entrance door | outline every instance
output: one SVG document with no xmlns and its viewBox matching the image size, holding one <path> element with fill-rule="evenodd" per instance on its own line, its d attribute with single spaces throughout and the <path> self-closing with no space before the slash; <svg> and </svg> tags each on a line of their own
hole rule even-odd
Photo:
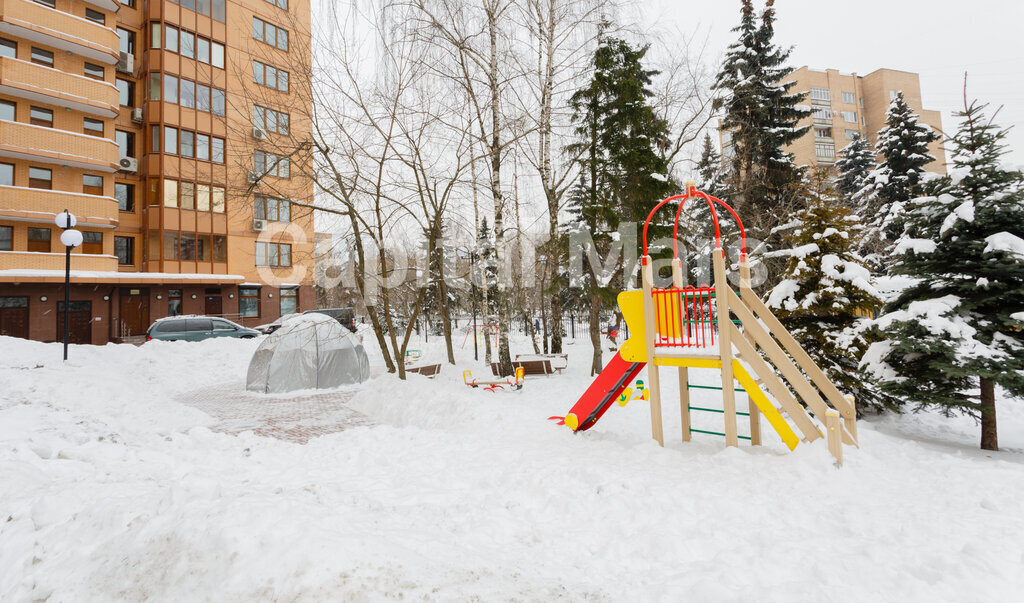
<svg viewBox="0 0 1024 603">
<path fill-rule="evenodd" d="M 80 344 L 91 344 L 92 320 L 91 301 L 71 301 L 70 305 L 69 322 L 69 343 Z M 57 341 L 63 341 L 64 317 L 64 302 L 59 300 L 57 316 Z"/>
<path fill-rule="evenodd" d="M 205 298 L 205 314 L 208 316 L 220 316 L 222 313 L 222 295 L 207 295 Z"/>
<path fill-rule="evenodd" d="M 150 324 L 149 289 L 120 289 L 120 314 L 119 336 L 124 337 L 142 335 L 147 331 Z"/>
<path fill-rule="evenodd" d="M 18 337 L 28 339 L 28 313 L 29 297 L 0 297 L 0 336 Z"/>
</svg>

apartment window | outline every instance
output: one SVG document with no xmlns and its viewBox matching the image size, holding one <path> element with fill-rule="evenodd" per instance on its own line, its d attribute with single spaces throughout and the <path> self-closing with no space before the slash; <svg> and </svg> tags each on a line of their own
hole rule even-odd
<svg viewBox="0 0 1024 603">
<path fill-rule="evenodd" d="M 897 96 L 902 94 L 902 90 L 890 90 L 889 93 L 890 101 L 894 100 Z"/>
<path fill-rule="evenodd" d="M 842 102 L 848 104 L 856 104 L 856 94 L 849 92 L 842 92 Z"/>
<path fill-rule="evenodd" d="M 162 28 L 161 23 L 157 22 L 151 23 L 151 48 L 156 49 L 161 49 L 161 34 Z"/>
<path fill-rule="evenodd" d="M 28 246 L 27 250 L 30 252 L 38 252 L 49 253 L 51 250 L 51 230 L 48 228 L 28 228 Z"/>
<path fill-rule="evenodd" d="M 288 158 L 284 157 L 280 157 L 272 153 L 257 150 L 254 154 L 254 169 L 258 175 L 268 175 L 283 178 L 290 178 L 290 162 Z"/>
<path fill-rule="evenodd" d="M 254 126 L 268 132 L 278 133 L 284 135 L 288 135 L 290 118 L 288 114 L 271 109 L 258 106 L 254 106 Z"/>
<path fill-rule="evenodd" d="M 103 236 L 101 232 L 86 231 L 82 233 L 83 235 L 83 241 L 81 249 L 82 253 L 89 254 L 102 254 L 103 250 Z"/>
<path fill-rule="evenodd" d="M 38 48 L 32 46 L 31 51 L 31 62 L 50 67 L 54 67 L 54 56 L 53 52 Z"/>
<path fill-rule="evenodd" d="M 11 121 L 16 121 L 16 103 L 9 101 L 4 101 L 0 100 L 0 120 Z"/>
<path fill-rule="evenodd" d="M 211 64 L 215 67 L 222 69 L 224 69 L 225 63 L 225 49 L 224 45 L 217 42 L 212 42 L 211 45 L 212 48 L 211 53 Z"/>
<path fill-rule="evenodd" d="M 48 109 L 32 106 L 30 109 L 30 123 L 38 126 L 53 127 L 53 111 Z"/>
<path fill-rule="evenodd" d="M 117 199 L 120 212 L 134 212 L 135 185 L 127 183 L 119 183 L 115 182 L 115 198 Z"/>
<path fill-rule="evenodd" d="M 244 318 L 251 317 L 260 317 L 260 288 L 255 288 L 241 287 L 239 290 L 239 316 Z"/>
<path fill-rule="evenodd" d="M 49 7 L 51 8 L 55 8 L 55 0 L 35 0 L 35 2 Z"/>
<path fill-rule="evenodd" d="M 859 106 L 862 110 L 864 107 L 864 99 L 863 97 L 859 97 Z"/>
<path fill-rule="evenodd" d="M 254 218 L 273 221 L 290 221 L 290 200 L 261 196 L 256 196 L 254 210 Z"/>
<path fill-rule="evenodd" d="M 83 124 L 84 133 L 100 137 L 104 136 L 104 122 L 101 120 L 90 118 L 84 118 L 84 126 Z"/>
<path fill-rule="evenodd" d="M 164 179 L 163 196 L 163 203 L 165 207 L 177 207 L 178 189 L 178 183 L 176 180 Z"/>
<path fill-rule="evenodd" d="M 210 207 L 210 185 L 204 184 L 196 184 L 196 207 L 197 211 L 209 211 Z"/>
<path fill-rule="evenodd" d="M 831 115 L 831 111 L 829 107 L 813 107 L 812 114 L 814 119 L 818 120 L 822 120 L 831 121 L 832 117 Z"/>
<path fill-rule="evenodd" d="M 177 154 L 178 150 L 178 144 L 177 140 L 178 130 L 172 127 L 164 126 L 163 132 L 164 140 L 164 153 L 169 154 Z"/>
<path fill-rule="evenodd" d="M 196 99 L 196 106 L 197 110 L 205 112 L 210 112 L 211 108 L 211 87 L 201 84 L 197 84 Z"/>
<path fill-rule="evenodd" d="M 841 114 L 844 120 L 849 123 L 857 123 L 858 119 L 857 118 L 857 113 L 852 111 L 842 111 Z"/>
<path fill-rule="evenodd" d="M 225 194 L 225 188 L 213 186 L 211 189 L 211 200 L 212 210 L 217 213 L 224 213 L 226 209 Z"/>
<path fill-rule="evenodd" d="M 210 159 L 210 136 L 203 134 L 197 134 L 196 141 L 196 158 L 200 160 L 207 161 Z"/>
<path fill-rule="evenodd" d="M 846 129 L 845 132 L 845 137 L 847 141 L 852 141 L 860 137 L 860 134 L 858 130 L 854 130 Z"/>
<path fill-rule="evenodd" d="M 287 267 L 291 265 L 291 245 L 289 244 L 256 242 L 256 266 Z"/>
<path fill-rule="evenodd" d="M 191 132 L 192 131 L 181 130 L 180 135 L 180 156 L 192 158 L 194 156 L 195 133 Z"/>
<path fill-rule="evenodd" d="M 265 0 L 268 4 L 274 5 L 285 10 L 289 9 L 288 8 L 288 0 Z"/>
<path fill-rule="evenodd" d="M 280 315 L 284 315 L 296 313 L 298 309 L 298 289 L 292 288 L 286 289 L 282 288 L 279 293 L 280 305 Z"/>
<path fill-rule="evenodd" d="M 125 6 L 127 6 L 133 8 L 135 7 L 135 0 L 120 0 L 120 3 Z"/>
<path fill-rule="evenodd" d="M 84 75 L 91 78 L 99 80 L 103 80 L 105 76 L 104 67 L 102 66 L 86 62 L 84 65 Z"/>
<path fill-rule="evenodd" d="M 9 226 L 0 226 L 0 251 L 11 251 L 13 248 L 13 227 Z"/>
<path fill-rule="evenodd" d="M 178 52 L 179 29 L 168 24 L 165 24 L 164 29 L 164 39 L 163 46 L 165 50 L 172 52 Z"/>
<path fill-rule="evenodd" d="M 104 13 L 86 7 L 85 14 L 85 18 L 96 23 L 100 24 L 105 26 L 105 17 Z"/>
<path fill-rule="evenodd" d="M 196 37 L 193 33 L 185 31 L 181 31 L 181 47 L 180 54 L 186 58 L 195 59 L 195 41 Z"/>
<path fill-rule="evenodd" d="M 189 80 L 182 79 L 180 82 L 180 106 L 187 108 L 195 108 L 196 102 L 196 83 Z"/>
<path fill-rule="evenodd" d="M 180 207 L 183 209 L 195 209 L 195 184 L 192 182 L 180 182 Z"/>
<path fill-rule="evenodd" d="M 213 137 L 211 141 L 211 155 L 210 160 L 215 163 L 223 164 L 225 161 L 225 143 L 224 139 L 217 137 Z"/>
<path fill-rule="evenodd" d="M 131 132 L 119 130 L 115 130 L 115 141 L 119 149 L 119 158 L 128 157 L 135 157 L 135 134 Z"/>
<path fill-rule="evenodd" d="M 210 64 L 210 40 L 200 37 L 197 39 L 196 58 L 199 62 L 206 64 Z"/>
<path fill-rule="evenodd" d="M 0 38 L 0 57 L 16 58 L 17 52 L 17 43 L 8 39 Z"/>
<path fill-rule="evenodd" d="M 103 196 L 103 176 L 85 174 L 83 177 L 83 193 L 93 195 Z"/>
<path fill-rule="evenodd" d="M 119 49 L 120 51 L 129 55 L 135 55 L 135 33 L 136 32 L 119 27 L 116 30 L 120 40 Z"/>
<path fill-rule="evenodd" d="M 815 138 L 820 139 L 831 139 L 833 134 L 832 133 L 832 128 L 814 127 L 814 134 Z"/>
<path fill-rule="evenodd" d="M 283 92 L 288 92 L 288 73 L 284 71 L 258 61 L 253 60 L 253 68 L 254 82 L 263 86 L 276 89 Z"/>
<path fill-rule="evenodd" d="M 164 232 L 164 243 L 163 258 L 166 260 L 178 260 L 178 238 L 177 233 L 171 232 Z"/>
<path fill-rule="evenodd" d="M 195 235 L 191 233 L 183 233 L 180 234 L 180 261 L 196 261 L 196 242 Z"/>
<path fill-rule="evenodd" d="M 221 116 L 225 116 L 225 108 L 226 104 L 225 97 L 225 93 L 222 89 L 211 88 L 211 111 L 214 115 Z"/>
<path fill-rule="evenodd" d="M 182 313 L 182 289 L 170 289 L 168 292 L 168 316 L 180 316 Z"/>
<path fill-rule="evenodd" d="M 160 73 L 150 73 L 149 86 L 149 101 L 160 101 L 162 96 L 161 93 L 161 77 Z"/>
<path fill-rule="evenodd" d="M 134 237 L 129 237 L 115 236 L 114 243 L 115 255 L 117 256 L 119 265 L 134 265 Z"/>
<path fill-rule="evenodd" d="M 29 167 L 29 188 L 52 190 L 52 171 L 47 168 Z"/>
<path fill-rule="evenodd" d="M 160 153 L 160 125 L 151 125 L 150 129 L 151 143 L 151 153 Z"/>
<path fill-rule="evenodd" d="M 811 87 L 810 92 L 811 100 L 830 101 L 830 93 L 829 89 L 825 88 L 815 87 Z"/>
<path fill-rule="evenodd" d="M 134 107 L 135 103 L 135 91 L 134 84 L 130 81 L 118 78 L 116 81 L 116 85 L 119 95 L 119 106 Z"/>
<path fill-rule="evenodd" d="M 288 32 L 256 17 L 253 17 L 253 38 L 284 51 L 288 51 Z"/>
<path fill-rule="evenodd" d="M 834 159 L 835 155 L 834 145 L 830 144 L 817 143 L 815 146 L 816 156 L 820 159 L 830 160 Z"/>
<path fill-rule="evenodd" d="M 178 103 L 178 78 L 169 74 L 164 74 L 164 100 L 171 103 Z"/>
<path fill-rule="evenodd" d="M 222 263 L 227 261 L 227 253 L 226 236 L 220 235 L 214 235 L 212 238 L 212 253 L 213 261 Z"/>
<path fill-rule="evenodd" d="M 0 163 L 0 185 L 7 186 L 14 186 L 14 164 Z"/>
</svg>

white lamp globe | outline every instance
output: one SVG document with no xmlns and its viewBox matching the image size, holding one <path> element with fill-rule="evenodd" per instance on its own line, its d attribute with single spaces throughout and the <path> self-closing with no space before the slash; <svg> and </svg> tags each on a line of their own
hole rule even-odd
<svg viewBox="0 0 1024 603">
<path fill-rule="evenodd" d="M 83 240 L 83 234 L 79 231 L 70 229 L 64 231 L 60 236 L 61 243 L 67 247 L 76 247 L 82 244 Z"/>
<path fill-rule="evenodd" d="M 66 211 L 56 215 L 55 220 L 55 224 L 59 227 L 63 229 L 73 228 L 77 223 L 77 218 L 72 214 Z"/>
</svg>

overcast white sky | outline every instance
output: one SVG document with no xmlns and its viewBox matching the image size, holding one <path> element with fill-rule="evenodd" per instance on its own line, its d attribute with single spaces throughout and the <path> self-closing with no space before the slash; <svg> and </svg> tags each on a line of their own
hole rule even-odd
<svg viewBox="0 0 1024 603">
<path fill-rule="evenodd" d="M 776 42 L 794 48 L 790 63 L 796 68 L 803 65 L 866 74 L 883 67 L 920 73 L 924 108 L 942 111 L 943 129 L 952 134 L 956 123 L 952 114 L 963 105 L 963 73 L 969 72 L 968 94 L 996 107 L 1003 105 L 996 122 L 1004 127 L 1014 126 L 1008 141 L 1011 152 L 1007 160 L 1024 167 L 1024 2 L 1015 0 L 850 0 L 844 2 L 801 0 L 777 0 Z M 740 0 L 643 0 L 643 19 L 650 27 L 711 35 L 711 59 L 718 58 L 735 37 L 729 30 L 739 23 Z M 765 0 L 754 0 L 760 10 Z"/>
</svg>

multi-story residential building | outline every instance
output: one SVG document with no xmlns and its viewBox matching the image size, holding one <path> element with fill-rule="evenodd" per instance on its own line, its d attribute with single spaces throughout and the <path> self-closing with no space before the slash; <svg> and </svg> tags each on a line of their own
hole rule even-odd
<svg viewBox="0 0 1024 603">
<path fill-rule="evenodd" d="M 62 337 L 64 250 L 53 217 L 66 209 L 76 216 L 85 242 L 72 253 L 71 342 L 98 344 L 144 333 L 154 319 L 175 314 L 223 315 L 249 326 L 271 321 L 282 314 L 314 307 L 312 187 L 289 163 L 310 133 L 308 96 L 296 93 L 301 83 L 288 76 L 292 65 L 309 65 L 310 0 L 0 0 L 0 334 L 53 342 Z"/>
<path fill-rule="evenodd" d="M 865 76 L 842 73 L 835 69 L 817 70 L 804 66 L 791 73 L 783 81 L 796 83 L 790 93 L 803 93 L 812 113 L 801 122 L 800 126 L 810 126 L 808 133 L 787 147 L 788 151 L 794 153 L 797 164 L 813 166 L 832 166 L 841 150 L 857 135 L 867 138 L 873 145 L 877 143 L 877 132 L 885 126 L 886 115 L 891 101 L 898 91 L 902 91 L 906 102 L 919 116 L 920 122 L 929 126 L 937 132 L 942 132 L 941 116 L 938 111 L 924 110 L 918 74 L 888 69 L 879 69 Z M 941 140 L 929 146 L 931 153 L 937 159 L 926 166 L 927 171 L 945 174 L 945 153 Z M 732 150 L 729 132 L 721 132 L 721 139 L 724 157 L 730 157 Z"/>
</svg>

